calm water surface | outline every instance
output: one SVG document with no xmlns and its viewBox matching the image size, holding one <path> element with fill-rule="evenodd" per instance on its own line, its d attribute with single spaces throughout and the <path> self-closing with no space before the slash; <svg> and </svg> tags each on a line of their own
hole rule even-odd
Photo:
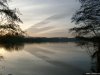
<svg viewBox="0 0 100 75">
<path fill-rule="evenodd" d="M 86 72 L 89 72 L 91 67 L 91 61 L 90 57 L 87 53 L 85 49 L 82 49 L 82 48 L 75 45 L 75 43 L 42 43 L 40 44 L 29 44 L 24 46 L 24 48 L 20 48 L 17 50 L 12 49 L 12 50 L 9 51 L 2 47 L 0 49 L 0 59 L 1 57 L 0 66 L 0 75 L 81 75 Z"/>
</svg>

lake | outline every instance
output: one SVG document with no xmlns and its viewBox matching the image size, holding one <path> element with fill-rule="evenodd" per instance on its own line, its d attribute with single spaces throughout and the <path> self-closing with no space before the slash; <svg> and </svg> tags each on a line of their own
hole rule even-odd
<svg viewBox="0 0 100 75">
<path fill-rule="evenodd" d="M 69 43 L 40 43 L 26 44 L 18 47 L 10 48 L 5 48 L 1 46 L 0 47 L 0 59 L 1 57 L 0 66 L 0 75 L 83 75 L 83 73 L 90 72 L 91 66 L 91 59 L 87 52 L 87 50 L 78 46 L 74 43 L 73 43 L 67 42 Z"/>
</svg>

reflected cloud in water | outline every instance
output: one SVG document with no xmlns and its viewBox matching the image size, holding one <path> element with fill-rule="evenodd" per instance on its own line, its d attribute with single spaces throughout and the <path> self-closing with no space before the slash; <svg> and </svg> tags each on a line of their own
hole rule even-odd
<svg viewBox="0 0 100 75">
<path fill-rule="evenodd" d="M 3 54 L 5 60 L 6 57 L 6 65 L 5 63 L 1 63 L 5 65 L 6 69 L 5 73 L 8 74 L 8 70 L 11 74 L 22 75 L 35 75 L 33 74 L 40 75 L 62 75 L 60 74 L 67 75 L 65 74 L 71 75 L 76 74 L 74 75 L 79 75 L 88 70 L 86 69 L 88 68 L 84 67 L 84 65 L 88 66 L 89 65 L 88 62 L 89 58 L 88 60 L 87 55 L 85 57 L 85 54 L 83 50 L 81 50 L 81 48 L 75 46 L 75 43 L 67 43 L 69 42 L 63 43 L 50 43 L 48 42 L 44 43 L 14 43 L 4 44 L 0 44 L 0 48 L 5 50 L 6 52 L 7 53 Z M 14 70 L 14 69 L 18 69 L 19 70 Z"/>
</svg>

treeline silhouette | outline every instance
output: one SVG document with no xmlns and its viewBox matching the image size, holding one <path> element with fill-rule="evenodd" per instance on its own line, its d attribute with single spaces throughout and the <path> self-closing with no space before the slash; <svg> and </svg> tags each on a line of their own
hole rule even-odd
<svg viewBox="0 0 100 75">
<path fill-rule="evenodd" d="M 82 41 L 94 42 L 99 43 L 100 43 L 100 37 L 99 36 L 97 37 L 98 36 L 90 37 L 85 37 L 77 36 L 74 38 L 79 39 Z"/>
<path fill-rule="evenodd" d="M 72 38 L 60 37 L 54 37 L 50 38 L 44 37 L 30 37 L 16 36 L 9 36 L 1 37 L 0 35 L 0 43 L 35 43 L 48 42 L 76 42 L 80 41 L 76 38 Z"/>
</svg>

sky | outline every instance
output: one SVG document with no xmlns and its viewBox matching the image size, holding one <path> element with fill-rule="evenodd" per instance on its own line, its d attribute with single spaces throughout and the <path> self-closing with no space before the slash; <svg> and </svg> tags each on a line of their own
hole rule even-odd
<svg viewBox="0 0 100 75">
<path fill-rule="evenodd" d="M 77 10 L 78 10 L 80 5 L 78 1 L 79 0 L 12 0 L 9 4 L 11 9 L 15 8 L 20 11 L 22 15 L 20 15 L 21 20 L 22 18 L 23 24 L 20 24 L 20 25 L 22 29 L 27 31 L 28 34 L 34 37 L 71 37 L 71 34 L 67 31 L 75 25 L 74 23 L 71 23 L 71 18 L 76 11 Z"/>
</svg>

